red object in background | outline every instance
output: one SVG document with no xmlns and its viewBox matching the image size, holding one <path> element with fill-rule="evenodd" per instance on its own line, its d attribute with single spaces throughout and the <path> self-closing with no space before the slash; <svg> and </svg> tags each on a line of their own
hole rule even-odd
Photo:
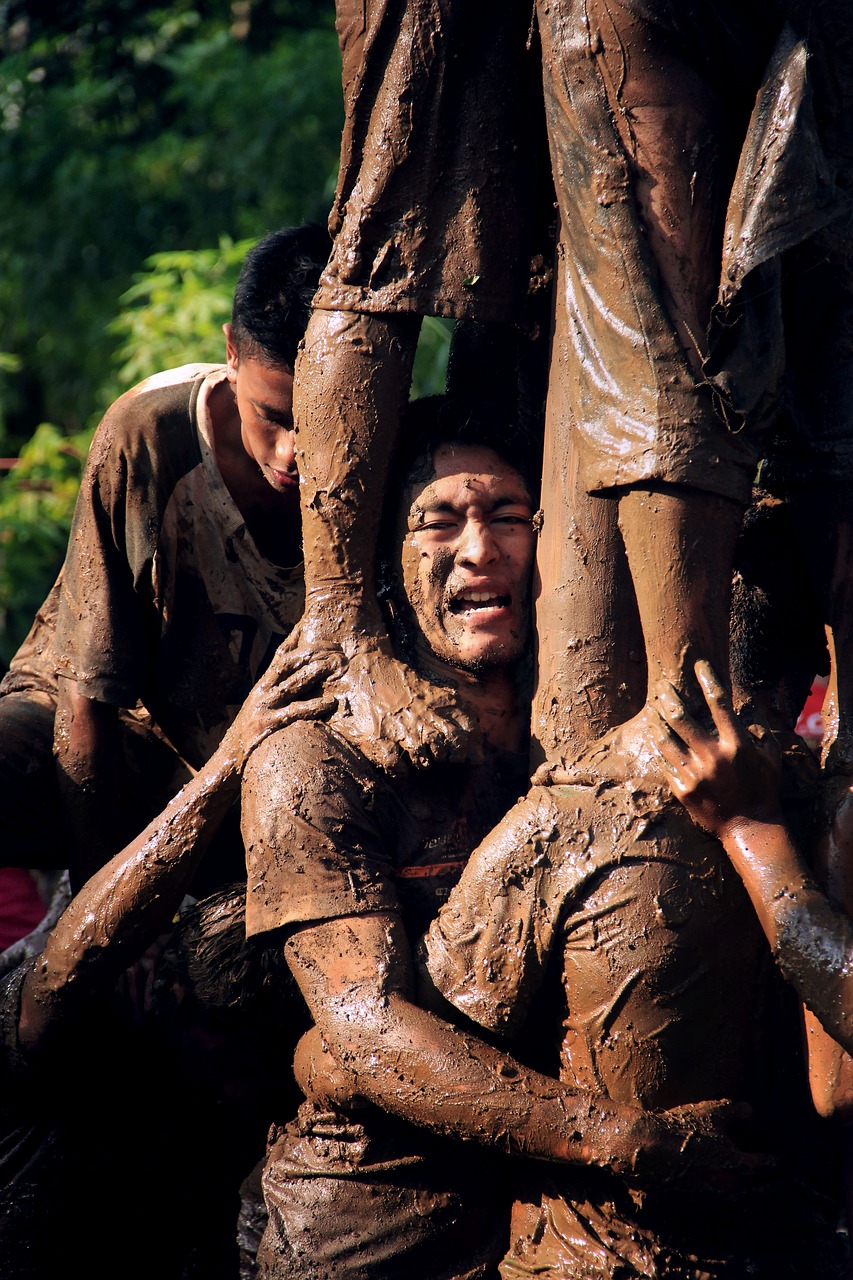
<svg viewBox="0 0 853 1280">
<path fill-rule="evenodd" d="M 43 918 L 46 911 L 32 875 L 23 868 L 0 868 L 0 951 L 30 932 Z"/>
<path fill-rule="evenodd" d="M 819 748 L 823 733 L 822 709 L 828 682 L 828 677 L 816 677 L 804 707 L 797 722 L 795 732 L 806 740 L 809 745 L 815 748 Z"/>
</svg>

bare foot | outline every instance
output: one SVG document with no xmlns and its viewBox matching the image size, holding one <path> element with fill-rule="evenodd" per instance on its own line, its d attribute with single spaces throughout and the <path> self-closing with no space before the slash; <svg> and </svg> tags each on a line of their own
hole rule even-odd
<svg viewBox="0 0 853 1280">
<path fill-rule="evenodd" d="M 593 785 L 610 782 L 635 785 L 639 788 L 650 790 L 666 786 L 666 778 L 651 740 L 650 729 L 657 719 L 656 713 L 647 704 L 636 716 L 606 733 L 594 742 L 586 744 L 575 756 L 544 764 L 537 769 L 532 780 L 535 785 Z"/>
</svg>

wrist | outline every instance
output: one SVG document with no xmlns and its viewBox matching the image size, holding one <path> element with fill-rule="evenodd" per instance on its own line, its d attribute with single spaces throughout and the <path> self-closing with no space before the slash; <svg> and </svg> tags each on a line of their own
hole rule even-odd
<svg viewBox="0 0 853 1280">
<path fill-rule="evenodd" d="M 773 833 L 783 831 L 787 834 L 785 819 L 780 806 L 773 803 L 751 813 L 742 813 L 731 816 L 720 824 L 715 833 L 717 837 L 727 848 L 729 844 L 735 846 L 740 846 L 757 837 L 762 839 Z"/>
</svg>

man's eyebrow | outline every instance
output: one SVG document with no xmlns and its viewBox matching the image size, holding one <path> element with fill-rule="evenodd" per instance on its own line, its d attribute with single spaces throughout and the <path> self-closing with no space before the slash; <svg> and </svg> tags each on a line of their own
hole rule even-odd
<svg viewBox="0 0 853 1280">
<path fill-rule="evenodd" d="M 285 420 L 292 418 L 292 412 L 286 412 L 277 407 L 262 401 L 250 398 L 249 403 L 257 410 L 265 414 L 272 419 Z"/>
<path fill-rule="evenodd" d="M 457 514 L 459 510 L 458 506 L 448 501 L 436 502 L 437 501 L 429 502 L 419 506 L 415 514 L 422 515 L 427 512 L 431 512 L 447 514 Z"/>
<path fill-rule="evenodd" d="M 492 506 L 492 511 L 508 506 L 514 506 L 518 505 L 525 506 L 532 508 L 533 504 L 529 495 L 525 493 L 519 493 L 514 495 L 506 495 L 497 499 Z"/>
<path fill-rule="evenodd" d="M 444 514 L 456 516 L 460 513 L 459 505 L 446 501 L 427 501 L 411 511 L 410 518 L 423 521 L 427 514 Z M 496 499 L 489 509 L 492 512 L 511 506 L 524 506 L 532 509 L 532 501 L 526 493 L 508 494 Z"/>
</svg>

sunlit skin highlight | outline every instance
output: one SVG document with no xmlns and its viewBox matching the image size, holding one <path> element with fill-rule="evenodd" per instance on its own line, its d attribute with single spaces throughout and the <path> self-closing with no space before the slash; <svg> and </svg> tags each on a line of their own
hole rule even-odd
<svg viewBox="0 0 853 1280">
<path fill-rule="evenodd" d="M 298 472 L 296 462 L 293 411 L 293 370 L 286 366 L 273 364 L 247 354 L 239 354 L 230 325 L 225 325 L 228 378 L 234 395 L 240 422 L 240 436 L 246 455 L 258 468 L 261 476 L 277 493 L 291 495 L 294 507 L 298 506 Z"/>
<path fill-rule="evenodd" d="M 288 365 L 271 363 L 250 350 L 240 352 L 230 323 L 223 326 L 226 339 L 227 379 L 213 387 L 207 399 L 215 456 L 222 477 L 261 554 L 278 565 L 293 566 L 302 560 L 301 521 L 292 406 L 293 396 L 293 371 Z"/>
</svg>

